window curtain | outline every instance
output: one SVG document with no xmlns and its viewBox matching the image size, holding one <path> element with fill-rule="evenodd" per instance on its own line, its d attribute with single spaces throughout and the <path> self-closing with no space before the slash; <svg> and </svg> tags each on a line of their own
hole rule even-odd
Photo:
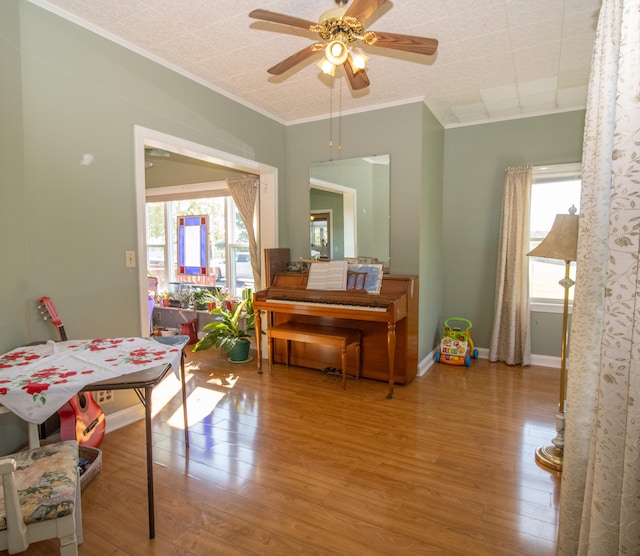
<svg viewBox="0 0 640 556">
<path fill-rule="evenodd" d="M 254 222 L 255 210 L 259 185 L 259 177 L 252 175 L 245 175 L 226 179 L 229 189 L 249 236 L 249 250 L 255 289 L 259 289 L 261 282 L 261 272 L 259 251 Z"/>
<path fill-rule="evenodd" d="M 532 166 L 507 167 L 504 193 L 496 281 L 494 317 L 489 355 L 490 362 L 503 361 L 510 365 L 528 365 L 530 361 L 528 266 L 526 254 L 529 250 L 529 217 L 532 176 Z"/>
<path fill-rule="evenodd" d="M 623 555 L 640 554 L 640 308 L 638 264 L 640 249 L 640 0 L 604 0 L 600 11 L 588 93 L 584 138 L 582 188 L 576 278 L 568 364 L 567 404 L 563 472 L 561 488 L 558 548 L 558 555 Z"/>
</svg>

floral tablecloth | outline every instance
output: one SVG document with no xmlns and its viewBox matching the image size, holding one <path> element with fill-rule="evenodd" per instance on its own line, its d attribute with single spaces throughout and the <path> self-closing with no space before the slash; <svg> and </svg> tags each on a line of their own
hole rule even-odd
<svg viewBox="0 0 640 556">
<path fill-rule="evenodd" d="M 181 356 L 181 347 L 162 344 L 152 339 L 142 338 L 113 338 L 64 341 L 21 347 L 0 355 L 0 403 L 29 423 L 41 424 L 84 387 L 89 384 L 170 363 L 177 372 Z"/>
</svg>

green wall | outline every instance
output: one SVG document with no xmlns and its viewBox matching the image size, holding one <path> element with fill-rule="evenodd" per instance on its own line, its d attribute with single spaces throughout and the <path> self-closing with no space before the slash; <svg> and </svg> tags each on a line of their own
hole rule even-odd
<svg viewBox="0 0 640 556">
<path fill-rule="evenodd" d="M 28 285 L 23 270 L 27 263 L 27 227 L 24 219 L 25 209 L 24 191 L 21 185 L 24 179 L 22 147 L 23 142 L 22 121 L 22 85 L 19 48 L 20 42 L 19 26 L 15 24 L 18 12 L 17 6 L 14 2 L 0 3 L 0 100 L 0 166 L 1 170 L 0 205 L 0 257 L 2 261 L 2 286 L 0 290 L 0 300 L 3 315 L 11 315 L 13 318 L 0 318 L 0 347 L 18 345 L 24 340 L 28 326 L 28 313 L 21 302 L 25 297 Z"/>
<path fill-rule="evenodd" d="M 22 86 L 20 60 L 20 37 L 18 21 L 18 5 L 14 2 L 0 2 L 0 169 L 0 255 L 2 274 L 0 293 L 0 352 L 22 344 L 27 336 L 31 308 L 25 305 L 24 300 L 27 296 L 28 286 L 26 274 L 18 269 L 24 269 L 27 264 L 27 227 L 24 217 L 26 211 L 24 193 L 22 186 L 23 180 Z M 23 444 L 25 437 L 25 425 L 12 415 L 0 416 L 0 454 L 16 450 Z"/>
<path fill-rule="evenodd" d="M 433 346 L 433 338 L 440 316 L 439 308 L 442 296 L 440 243 L 442 224 L 441 200 L 444 130 L 422 102 L 357 114 L 343 115 L 341 119 L 342 151 L 329 150 L 329 127 L 326 120 L 288 126 L 286 130 L 287 155 L 286 160 L 286 192 L 287 212 L 279 216 L 286 221 L 288 237 L 280 239 L 291 248 L 292 258 L 308 257 L 309 164 L 338 159 L 344 159 L 381 154 L 390 154 L 390 269 L 393 274 L 420 275 L 420 323 L 419 358 L 424 358 Z M 425 259 L 431 263 L 425 268 L 421 266 Z"/>
<path fill-rule="evenodd" d="M 419 208 L 419 227 L 420 247 L 418 259 L 420 283 L 420 359 L 426 357 L 434 347 L 438 346 L 442 331 L 443 299 L 444 276 L 443 271 L 443 230 L 444 216 L 442 208 L 443 204 L 444 147 L 446 143 L 446 133 L 426 106 L 422 114 L 422 137 L 421 176 L 420 195 L 416 204 Z M 415 197 L 409 196 L 402 201 L 404 206 L 412 204 Z"/>
<path fill-rule="evenodd" d="M 488 124 L 446 129 L 443 214 L 444 218 L 444 317 L 465 317 L 473 322 L 472 336 L 477 347 L 489 348 L 494 308 L 494 295 L 497 253 L 505 175 L 504 169 L 510 166 L 555 164 L 581 161 L 584 120 L 584 111 L 574 111 L 554 115 L 526 118 Z M 560 356 L 561 314 L 532 314 L 532 354 Z"/>
</svg>

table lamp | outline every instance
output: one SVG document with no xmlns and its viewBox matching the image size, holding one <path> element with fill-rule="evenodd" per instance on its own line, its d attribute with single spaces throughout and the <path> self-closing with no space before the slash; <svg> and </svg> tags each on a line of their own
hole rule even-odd
<svg viewBox="0 0 640 556">
<path fill-rule="evenodd" d="M 566 355 L 568 328 L 569 290 L 575 283 L 570 277 L 570 263 L 576 260 L 579 216 L 574 205 L 569 210 L 569 214 L 558 214 L 548 235 L 543 239 L 541 243 L 528 253 L 527 256 L 565 260 L 565 277 L 558 282 L 564 289 L 563 321 L 562 326 L 560 387 L 558 410 L 556 417 L 556 437 L 552 439 L 552 446 L 540 446 L 536 451 L 536 460 L 542 465 L 557 471 L 562 471 L 563 461 L 565 421 L 566 389 Z"/>
</svg>

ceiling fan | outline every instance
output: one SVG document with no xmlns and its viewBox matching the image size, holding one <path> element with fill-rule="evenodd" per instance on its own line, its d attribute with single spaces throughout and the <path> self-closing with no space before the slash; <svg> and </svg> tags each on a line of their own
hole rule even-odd
<svg viewBox="0 0 640 556">
<path fill-rule="evenodd" d="M 328 10 L 322 14 L 318 23 L 261 9 L 250 11 L 249 16 L 256 19 L 298 27 L 318 34 L 321 41 L 308 46 L 267 70 L 271 74 L 280 75 L 323 50 L 324 54 L 318 65 L 324 73 L 334 75 L 335 67 L 342 66 L 353 90 L 366 88 L 370 84 L 365 67 L 367 57 L 352 44 L 361 41 L 367 45 L 387 48 L 426 55 L 435 54 L 439 42 L 435 39 L 394 33 L 365 31 L 363 23 L 388 0 L 354 0 L 348 8 L 344 7 L 349 0 L 335 0 L 339 7 Z"/>
</svg>

